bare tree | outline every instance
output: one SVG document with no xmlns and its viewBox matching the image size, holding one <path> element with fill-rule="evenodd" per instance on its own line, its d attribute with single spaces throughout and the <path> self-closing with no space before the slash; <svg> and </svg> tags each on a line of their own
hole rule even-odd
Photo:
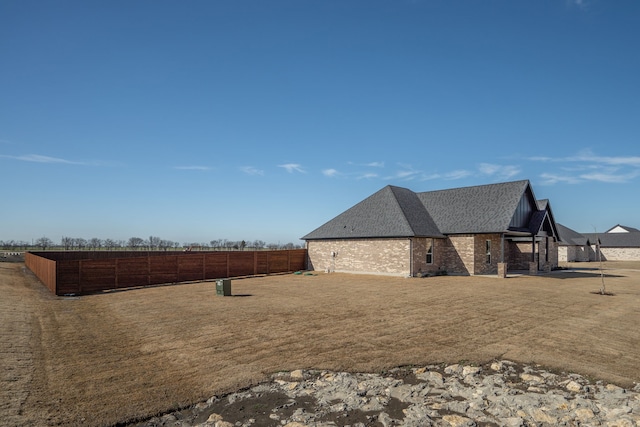
<svg viewBox="0 0 640 427">
<path fill-rule="evenodd" d="M 109 251 L 114 249 L 116 246 L 117 245 L 115 241 L 111 239 L 105 239 L 104 241 L 104 245 L 105 249 L 109 250 Z"/>
<path fill-rule="evenodd" d="M 167 249 L 173 247 L 175 243 L 169 240 L 160 240 L 159 245 L 158 243 L 158 248 L 163 249 L 161 250 L 167 251 Z"/>
<path fill-rule="evenodd" d="M 160 248 L 161 240 L 163 240 L 159 237 L 155 236 L 150 236 L 148 241 L 148 245 L 150 250 L 158 249 Z"/>
<path fill-rule="evenodd" d="M 599 264 L 601 279 L 601 287 L 600 292 L 601 296 L 606 294 L 606 290 L 603 270 L 602 259 L 600 243 L 600 240 L 595 226 L 594 225 L 594 229 L 596 240 L 596 248 Z"/>
<path fill-rule="evenodd" d="M 89 248 L 96 250 L 100 248 L 101 248 L 103 243 L 101 239 L 97 238 L 94 237 L 89 240 L 88 243 Z"/>
<path fill-rule="evenodd" d="M 69 250 L 73 248 L 74 244 L 74 239 L 70 237 L 62 237 L 61 242 L 62 247 L 63 245 L 64 250 Z"/>
<path fill-rule="evenodd" d="M 130 247 L 132 249 L 137 250 L 143 245 L 144 241 L 142 238 L 138 237 L 131 237 L 128 241 L 128 247 Z"/>
<path fill-rule="evenodd" d="M 83 238 L 75 238 L 74 241 L 75 246 L 80 250 L 83 250 L 87 245 L 87 240 Z"/>
<path fill-rule="evenodd" d="M 49 247 L 53 246 L 53 241 L 47 237 L 41 237 L 35 241 L 36 246 L 40 247 L 43 251 L 47 249 Z"/>
</svg>

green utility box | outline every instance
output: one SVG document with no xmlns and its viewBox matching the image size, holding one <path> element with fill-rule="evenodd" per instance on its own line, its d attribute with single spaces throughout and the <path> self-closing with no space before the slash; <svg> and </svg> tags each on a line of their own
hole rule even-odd
<svg viewBox="0 0 640 427">
<path fill-rule="evenodd" d="M 231 280 L 229 279 L 220 279 L 216 281 L 216 294 L 219 296 L 231 296 Z"/>
</svg>

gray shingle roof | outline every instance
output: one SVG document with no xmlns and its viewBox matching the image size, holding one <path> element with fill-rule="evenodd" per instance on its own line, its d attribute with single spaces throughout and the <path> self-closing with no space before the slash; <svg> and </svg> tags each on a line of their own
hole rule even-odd
<svg viewBox="0 0 640 427">
<path fill-rule="evenodd" d="M 557 223 L 557 227 L 559 235 L 560 240 L 560 244 L 565 245 L 571 245 L 584 246 L 589 244 L 589 240 L 586 236 L 575 231 L 561 224 Z"/>
<path fill-rule="evenodd" d="M 631 231 L 627 233 L 584 233 L 584 236 L 588 238 L 592 242 L 596 242 L 596 238 L 600 240 L 601 247 L 605 248 L 608 247 L 633 248 L 640 248 L 640 232 L 635 232 Z"/>
<path fill-rule="evenodd" d="M 528 180 L 510 182 L 419 193 L 418 196 L 422 201 L 443 234 L 483 233 L 504 232 L 508 230 L 515 211 L 529 184 Z"/>
<path fill-rule="evenodd" d="M 413 191 L 404 188 L 392 186 L 387 186 L 380 190 L 310 233 L 302 238 L 306 240 L 334 238 L 340 239 L 347 238 L 396 237 L 411 237 L 415 236 L 428 237 L 443 237 L 427 211 Z"/>
<path fill-rule="evenodd" d="M 520 201 L 530 188 L 529 180 L 510 182 L 417 193 L 405 188 L 393 186 L 387 186 L 355 205 L 302 238 L 306 240 L 387 237 L 443 237 L 448 234 L 507 232 Z M 536 202 L 530 192 L 534 211 Z"/>
</svg>

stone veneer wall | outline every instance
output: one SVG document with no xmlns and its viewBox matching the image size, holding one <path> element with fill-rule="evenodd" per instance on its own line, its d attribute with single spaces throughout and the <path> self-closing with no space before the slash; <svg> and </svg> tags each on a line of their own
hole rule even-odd
<svg viewBox="0 0 640 427">
<path fill-rule="evenodd" d="M 308 269 L 322 271 L 396 275 L 404 276 L 410 274 L 410 239 L 406 238 L 391 239 L 313 240 L 307 242 L 309 262 Z"/>
<path fill-rule="evenodd" d="M 585 246 L 558 246 L 558 262 L 588 262 L 591 256 L 596 256 L 591 254 L 592 250 Z"/>
<path fill-rule="evenodd" d="M 601 248 L 602 258 L 603 261 L 640 261 L 640 248 L 618 248 L 604 247 L 606 248 Z M 591 261 L 598 261 L 597 253 L 594 246 L 591 252 Z"/>
</svg>

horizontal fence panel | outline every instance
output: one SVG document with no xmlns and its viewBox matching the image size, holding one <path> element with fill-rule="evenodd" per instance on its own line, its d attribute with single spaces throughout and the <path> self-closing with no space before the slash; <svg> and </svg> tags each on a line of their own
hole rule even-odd
<svg viewBox="0 0 640 427">
<path fill-rule="evenodd" d="M 228 267 L 228 260 L 230 256 L 228 252 L 212 252 L 205 255 L 205 264 L 204 268 L 205 272 L 205 277 L 208 279 L 221 278 L 225 278 L 229 276 Z"/>
<path fill-rule="evenodd" d="M 116 280 L 116 259 L 100 259 L 96 260 L 80 260 L 80 285 L 82 290 L 85 291 L 99 290 L 101 286 L 110 286 L 115 288 Z"/>
<path fill-rule="evenodd" d="M 270 252 L 257 252 L 256 255 L 256 274 L 268 274 L 269 272 L 269 265 L 268 261 Z"/>
<path fill-rule="evenodd" d="M 56 294 L 60 295 L 76 293 L 80 293 L 80 260 L 65 260 L 61 261 L 57 261 L 57 269 L 56 273 L 57 281 Z"/>
<path fill-rule="evenodd" d="M 35 252 L 25 254 L 25 263 L 48 288 L 57 295 L 90 293 L 113 289 L 181 282 L 288 272 L 305 269 L 307 254 L 306 249 L 299 250 L 245 251 L 179 252 L 175 253 L 167 252 L 118 251 L 112 252 Z M 101 254 L 95 258 L 88 257 L 96 254 Z"/>
<path fill-rule="evenodd" d="M 148 260 L 149 265 L 148 269 L 149 273 L 149 279 L 148 284 L 153 285 L 153 284 L 174 283 L 178 281 L 178 260 L 176 256 L 164 256 L 160 257 L 149 257 Z"/>
<path fill-rule="evenodd" d="M 178 282 L 204 280 L 205 278 L 205 254 L 193 254 L 193 255 L 182 257 L 178 257 Z"/>
<path fill-rule="evenodd" d="M 56 262 L 52 260 L 39 257 L 27 252 L 25 255 L 25 264 L 39 279 L 50 291 L 55 293 L 56 287 Z"/>
<path fill-rule="evenodd" d="M 147 257 L 142 258 L 120 258 L 116 259 L 117 263 L 117 279 L 116 288 L 122 288 L 138 286 L 145 286 L 149 284 L 149 262 Z"/>
<path fill-rule="evenodd" d="M 237 255 L 230 257 L 229 262 L 229 267 L 228 277 L 234 277 L 243 276 L 256 274 L 255 271 L 254 264 L 255 256 L 253 252 L 244 252 Z"/>
<path fill-rule="evenodd" d="M 277 273 L 282 272 L 289 271 L 289 258 L 288 253 L 271 252 L 268 260 L 269 264 L 269 269 L 268 273 Z"/>
</svg>

